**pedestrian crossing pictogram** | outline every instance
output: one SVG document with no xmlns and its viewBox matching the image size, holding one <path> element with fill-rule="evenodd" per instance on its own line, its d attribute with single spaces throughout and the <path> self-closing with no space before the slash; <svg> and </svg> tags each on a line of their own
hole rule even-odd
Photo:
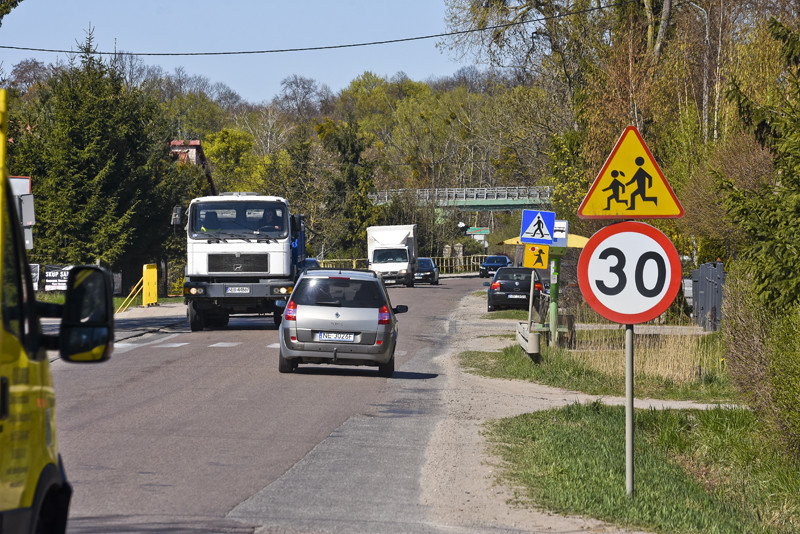
<svg viewBox="0 0 800 534">
<path fill-rule="evenodd" d="M 684 212 L 680 203 L 635 126 L 629 126 L 624 131 L 577 211 L 580 218 L 612 219 L 665 218 L 681 218 Z"/>
<path fill-rule="evenodd" d="M 553 240 L 553 234 L 555 222 L 555 212 L 544 212 L 532 210 L 523 210 L 520 238 L 520 241 L 524 243 L 534 243 L 550 245 Z"/>
</svg>

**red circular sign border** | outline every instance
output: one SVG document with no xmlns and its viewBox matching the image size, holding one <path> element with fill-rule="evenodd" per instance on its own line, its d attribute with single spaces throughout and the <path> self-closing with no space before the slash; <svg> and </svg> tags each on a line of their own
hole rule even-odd
<svg viewBox="0 0 800 534">
<path fill-rule="evenodd" d="M 594 233 L 582 250 L 578 264 L 578 282 L 585 300 L 601 316 L 614 322 L 622 324 L 639 324 L 656 318 L 669 308 L 680 287 L 682 270 L 678 253 L 670 239 L 655 227 L 638 221 L 624 221 L 607 226 Z M 668 258 L 672 275 L 670 285 L 661 301 L 648 310 L 637 314 L 625 314 L 612 310 L 601 303 L 592 290 L 588 278 L 588 262 L 596 248 L 609 237 L 623 232 L 631 232 L 643 234 L 651 238 L 661 246 Z"/>
</svg>

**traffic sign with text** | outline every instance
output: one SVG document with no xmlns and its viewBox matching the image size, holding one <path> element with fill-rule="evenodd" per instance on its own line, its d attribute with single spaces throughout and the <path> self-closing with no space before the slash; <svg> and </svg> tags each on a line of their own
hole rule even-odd
<svg viewBox="0 0 800 534">
<path fill-rule="evenodd" d="M 578 279 L 581 291 L 588 304 L 602 317 L 621 324 L 637 324 L 653 319 L 665 311 L 673 301 L 681 284 L 681 266 L 679 256 L 672 242 L 658 229 L 641 222 L 627 221 L 610 225 L 598 231 L 591 237 L 581 253 L 578 264 Z"/>
</svg>

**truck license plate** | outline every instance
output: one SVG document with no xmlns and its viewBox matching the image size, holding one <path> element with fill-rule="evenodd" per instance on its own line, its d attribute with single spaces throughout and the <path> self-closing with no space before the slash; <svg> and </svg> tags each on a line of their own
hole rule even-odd
<svg viewBox="0 0 800 534">
<path fill-rule="evenodd" d="M 236 286 L 228 286 L 230 287 L 226 287 L 226 293 L 231 294 L 245 294 L 250 293 L 250 288 L 248 287 Z"/>
<path fill-rule="evenodd" d="M 346 342 L 354 342 L 354 333 L 334 332 L 319 332 L 319 341 Z"/>
</svg>

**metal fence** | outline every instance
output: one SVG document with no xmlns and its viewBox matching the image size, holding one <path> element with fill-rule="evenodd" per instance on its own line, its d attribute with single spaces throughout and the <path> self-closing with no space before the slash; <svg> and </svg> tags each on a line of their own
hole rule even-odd
<svg viewBox="0 0 800 534">
<path fill-rule="evenodd" d="M 719 330 L 722 318 L 722 306 L 723 288 L 726 275 L 722 262 L 712 262 L 701 265 L 692 272 L 692 303 L 694 310 L 694 321 L 707 330 L 715 331 Z"/>
<path fill-rule="evenodd" d="M 478 273 L 480 265 L 486 257 L 486 255 L 471 255 L 462 257 L 433 257 L 434 264 L 439 268 L 441 274 Z M 360 258 L 358 259 L 325 259 L 320 262 L 323 267 L 328 268 L 357 269 L 368 269 L 368 263 L 366 258 Z"/>
<path fill-rule="evenodd" d="M 552 196 L 553 188 L 548 186 L 516 186 L 512 187 L 458 188 L 418 189 L 413 190 L 395 189 L 378 191 L 367 196 L 374 202 L 384 203 L 391 200 L 394 196 L 403 195 L 412 195 L 417 201 L 432 201 L 442 204 L 446 204 L 459 201 L 502 200 L 536 199 L 549 202 Z"/>
</svg>

